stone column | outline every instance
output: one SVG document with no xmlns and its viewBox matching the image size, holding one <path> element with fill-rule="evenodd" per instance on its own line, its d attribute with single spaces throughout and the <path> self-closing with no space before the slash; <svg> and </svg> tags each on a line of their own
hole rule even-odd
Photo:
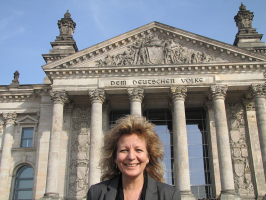
<svg viewBox="0 0 266 200">
<path fill-rule="evenodd" d="M 135 115 L 142 116 L 142 108 L 141 104 L 144 97 L 144 89 L 140 88 L 130 88 L 129 90 L 128 88 L 128 93 L 130 101 L 130 113 L 131 115 Z"/>
<path fill-rule="evenodd" d="M 255 104 L 256 116 L 257 120 L 257 124 L 260 142 L 260 145 L 263 163 L 264 168 L 265 180 L 266 178 L 266 106 L 266 99 L 265 101 L 266 90 L 265 85 L 257 84 L 252 84 L 251 87 L 251 93 L 253 97 Z"/>
<path fill-rule="evenodd" d="M 191 192 L 190 185 L 189 163 L 188 152 L 187 135 L 186 124 L 185 107 L 184 102 L 186 97 L 187 87 L 177 87 L 175 88 L 171 88 L 171 96 L 173 103 L 173 137 L 174 159 L 174 166 L 175 180 L 175 184 L 176 188 L 180 191 L 180 200 L 186 200 L 195 199 Z"/>
<path fill-rule="evenodd" d="M 207 116 L 206 115 L 207 123 L 208 138 L 209 144 L 210 152 L 210 165 L 212 169 L 211 170 L 211 178 L 212 182 L 213 194 L 214 196 L 218 196 L 220 194 L 221 190 L 221 181 L 220 177 L 219 160 L 218 155 L 217 140 L 215 122 L 215 117 L 214 113 L 213 102 L 210 100 L 205 100 L 205 108 Z"/>
<path fill-rule="evenodd" d="M 90 148 L 89 169 L 89 187 L 94 184 L 100 182 L 101 172 L 101 170 L 99 166 L 100 156 L 100 152 L 102 145 L 103 136 L 102 123 L 102 105 L 105 99 L 105 93 L 103 89 L 94 89 L 96 90 L 91 90 L 90 89 L 89 94 L 91 101 L 92 106 L 91 109 L 91 114 L 90 135 Z"/>
<path fill-rule="evenodd" d="M 214 85 L 210 87 L 214 109 L 215 118 L 215 122 L 217 138 L 217 142 L 219 162 L 220 170 L 221 184 L 221 188 L 222 190 L 220 195 L 220 199 L 227 199 L 225 200 L 233 199 L 237 199 L 237 198 L 234 185 L 234 180 L 232 164 L 231 152 L 229 140 L 229 135 L 226 115 L 225 104 L 225 98 L 227 90 L 227 86 L 222 86 Z"/>
<path fill-rule="evenodd" d="M 44 198 L 55 198 L 55 199 L 59 198 L 59 184 L 60 162 L 61 140 L 62 135 L 63 119 L 63 110 L 64 104 L 67 100 L 67 95 L 65 91 L 53 91 L 50 93 L 53 104 L 53 108 L 52 125 L 50 140 L 49 144 L 48 167 L 47 171 L 46 190 L 44 196 Z"/>
<path fill-rule="evenodd" d="M 10 187 L 9 177 L 10 173 L 10 166 L 12 162 L 12 158 L 11 151 L 13 143 L 13 138 L 15 122 L 17 117 L 17 113 L 3 113 L 3 118 L 4 116 L 6 126 L 5 128 L 3 145 L 1 158 L 0 167 L 0 199 L 9 199 Z"/>
<path fill-rule="evenodd" d="M 250 152 L 251 156 L 250 157 L 251 161 L 250 164 L 254 166 L 250 168 L 252 169 L 250 170 L 254 170 L 254 174 L 253 179 L 255 190 L 255 195 L 259 198 L 257 199 L 261 199 L 265 198 L 265 193 L 266 189 L 264 173 L 263 164 L 261 154 L 258 131 L 257 124 L 255 108 L 255 105 L 253 99 L 242 99 L 245 109 L 245 116 L 247 135 L 249 143 Z"/>
</svg>

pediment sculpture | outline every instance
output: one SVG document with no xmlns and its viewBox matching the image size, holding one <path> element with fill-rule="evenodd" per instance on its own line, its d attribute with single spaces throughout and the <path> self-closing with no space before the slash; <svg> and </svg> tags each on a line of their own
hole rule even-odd
<svg viewBox="0 0 266 200">
<path fill-rule="evenodd" d="M 182 46 L 176 41 L 174 39 L 164 38 L 154 34 L 154 35 L 151 34 L 147 36 L 136 41 L 131 45 L 127 46 L 127 50 L 122 53 L 116 55 L 112 55 L 108 54 L 105 58 L 95 61 L 99 67 L 106 66 L 125 66 L 140 65 L 173 64 L 179 64 L 186 63 L 184 64 L 197 63 L 208 63 L 216 60 L 215 56 L 208 55 L 207 53 L 199 51 Z"/>
</svg>

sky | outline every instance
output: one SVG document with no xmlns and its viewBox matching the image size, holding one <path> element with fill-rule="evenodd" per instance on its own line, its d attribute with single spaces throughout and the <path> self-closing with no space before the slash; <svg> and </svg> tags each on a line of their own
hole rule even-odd
<svg viewBox="0 0 266 200">
<path fill-rule="evenodd" d="M 42 84 L 45 74 L 41 66 L 46 64 L 41 54 L 48 54 L 51 47 L 50 42 L 54 42 L 59 33 L 57 22 L 62 18 L 68 9 L 73 20 L 77 25 L 73 36 L 77 44 L 78 49 L 82 50 L 89 47 L 124 33 L 149 23 L 156 21 L 184 30 L 226 43 L 233 44 L 236 35 L 238 30 L 234 21 L 234 17 L 237 13 L 242 1 L 247 9 L 254 13 L 253 28 L 256 28 L 259 34 L 266 34 L 266 0 L 0 0 L 0 85 L 7 85 L 11 84 L 16 69 L 20 74 L 19 80 L 20 84 Z M 264 36 L 261 41 L 266 41 Z"/>
</svg>

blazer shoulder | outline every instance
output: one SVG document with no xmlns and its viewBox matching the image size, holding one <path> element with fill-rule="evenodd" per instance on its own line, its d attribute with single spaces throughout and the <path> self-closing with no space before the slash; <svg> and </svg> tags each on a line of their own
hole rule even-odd
<svg viewBox="0 0 266 200">
<path fill-rule="evenodd" d="M 99 197 L 102 193 L 106 193 L 107 192 L 107 188 L 110 182 L 110 180 L 106 180 L 108 181 L 104 181 L 91 186 L 88 192 L 87 196 L 87 200 L 94 200 L 99 198 Z"/>
<path fill-rule="evenodd" d="M 178 197 L 178 190 L 174 187 L 170 185 L 157 181 L 156 182 L 159 195 L 160 198 L 158 199 L 171 200 L 176 200 Z"/>
</svg>

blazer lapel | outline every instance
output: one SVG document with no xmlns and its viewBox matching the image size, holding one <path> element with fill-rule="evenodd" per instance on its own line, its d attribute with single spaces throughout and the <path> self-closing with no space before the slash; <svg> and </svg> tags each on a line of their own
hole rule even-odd
<svg viewBox="0 0 266 200">
<path fill-rule="evenodd" d="M 107 188 L 108 188 L 108 190 L 106 194 L 105 195 L 105 200 L 114 200 L 116 198 L 117 190 L 119 181 L 119 177 L 121 176 L 118 176 L 116 177 L 110 181 L 110 182 Z"/>
<path fill-rule="evenodd" d="M 158 200 L 158 194 L 156 181 L 147 174 L 148 178 L 147 188 L 145 198 L 145 200 Z"/>
</svg>

